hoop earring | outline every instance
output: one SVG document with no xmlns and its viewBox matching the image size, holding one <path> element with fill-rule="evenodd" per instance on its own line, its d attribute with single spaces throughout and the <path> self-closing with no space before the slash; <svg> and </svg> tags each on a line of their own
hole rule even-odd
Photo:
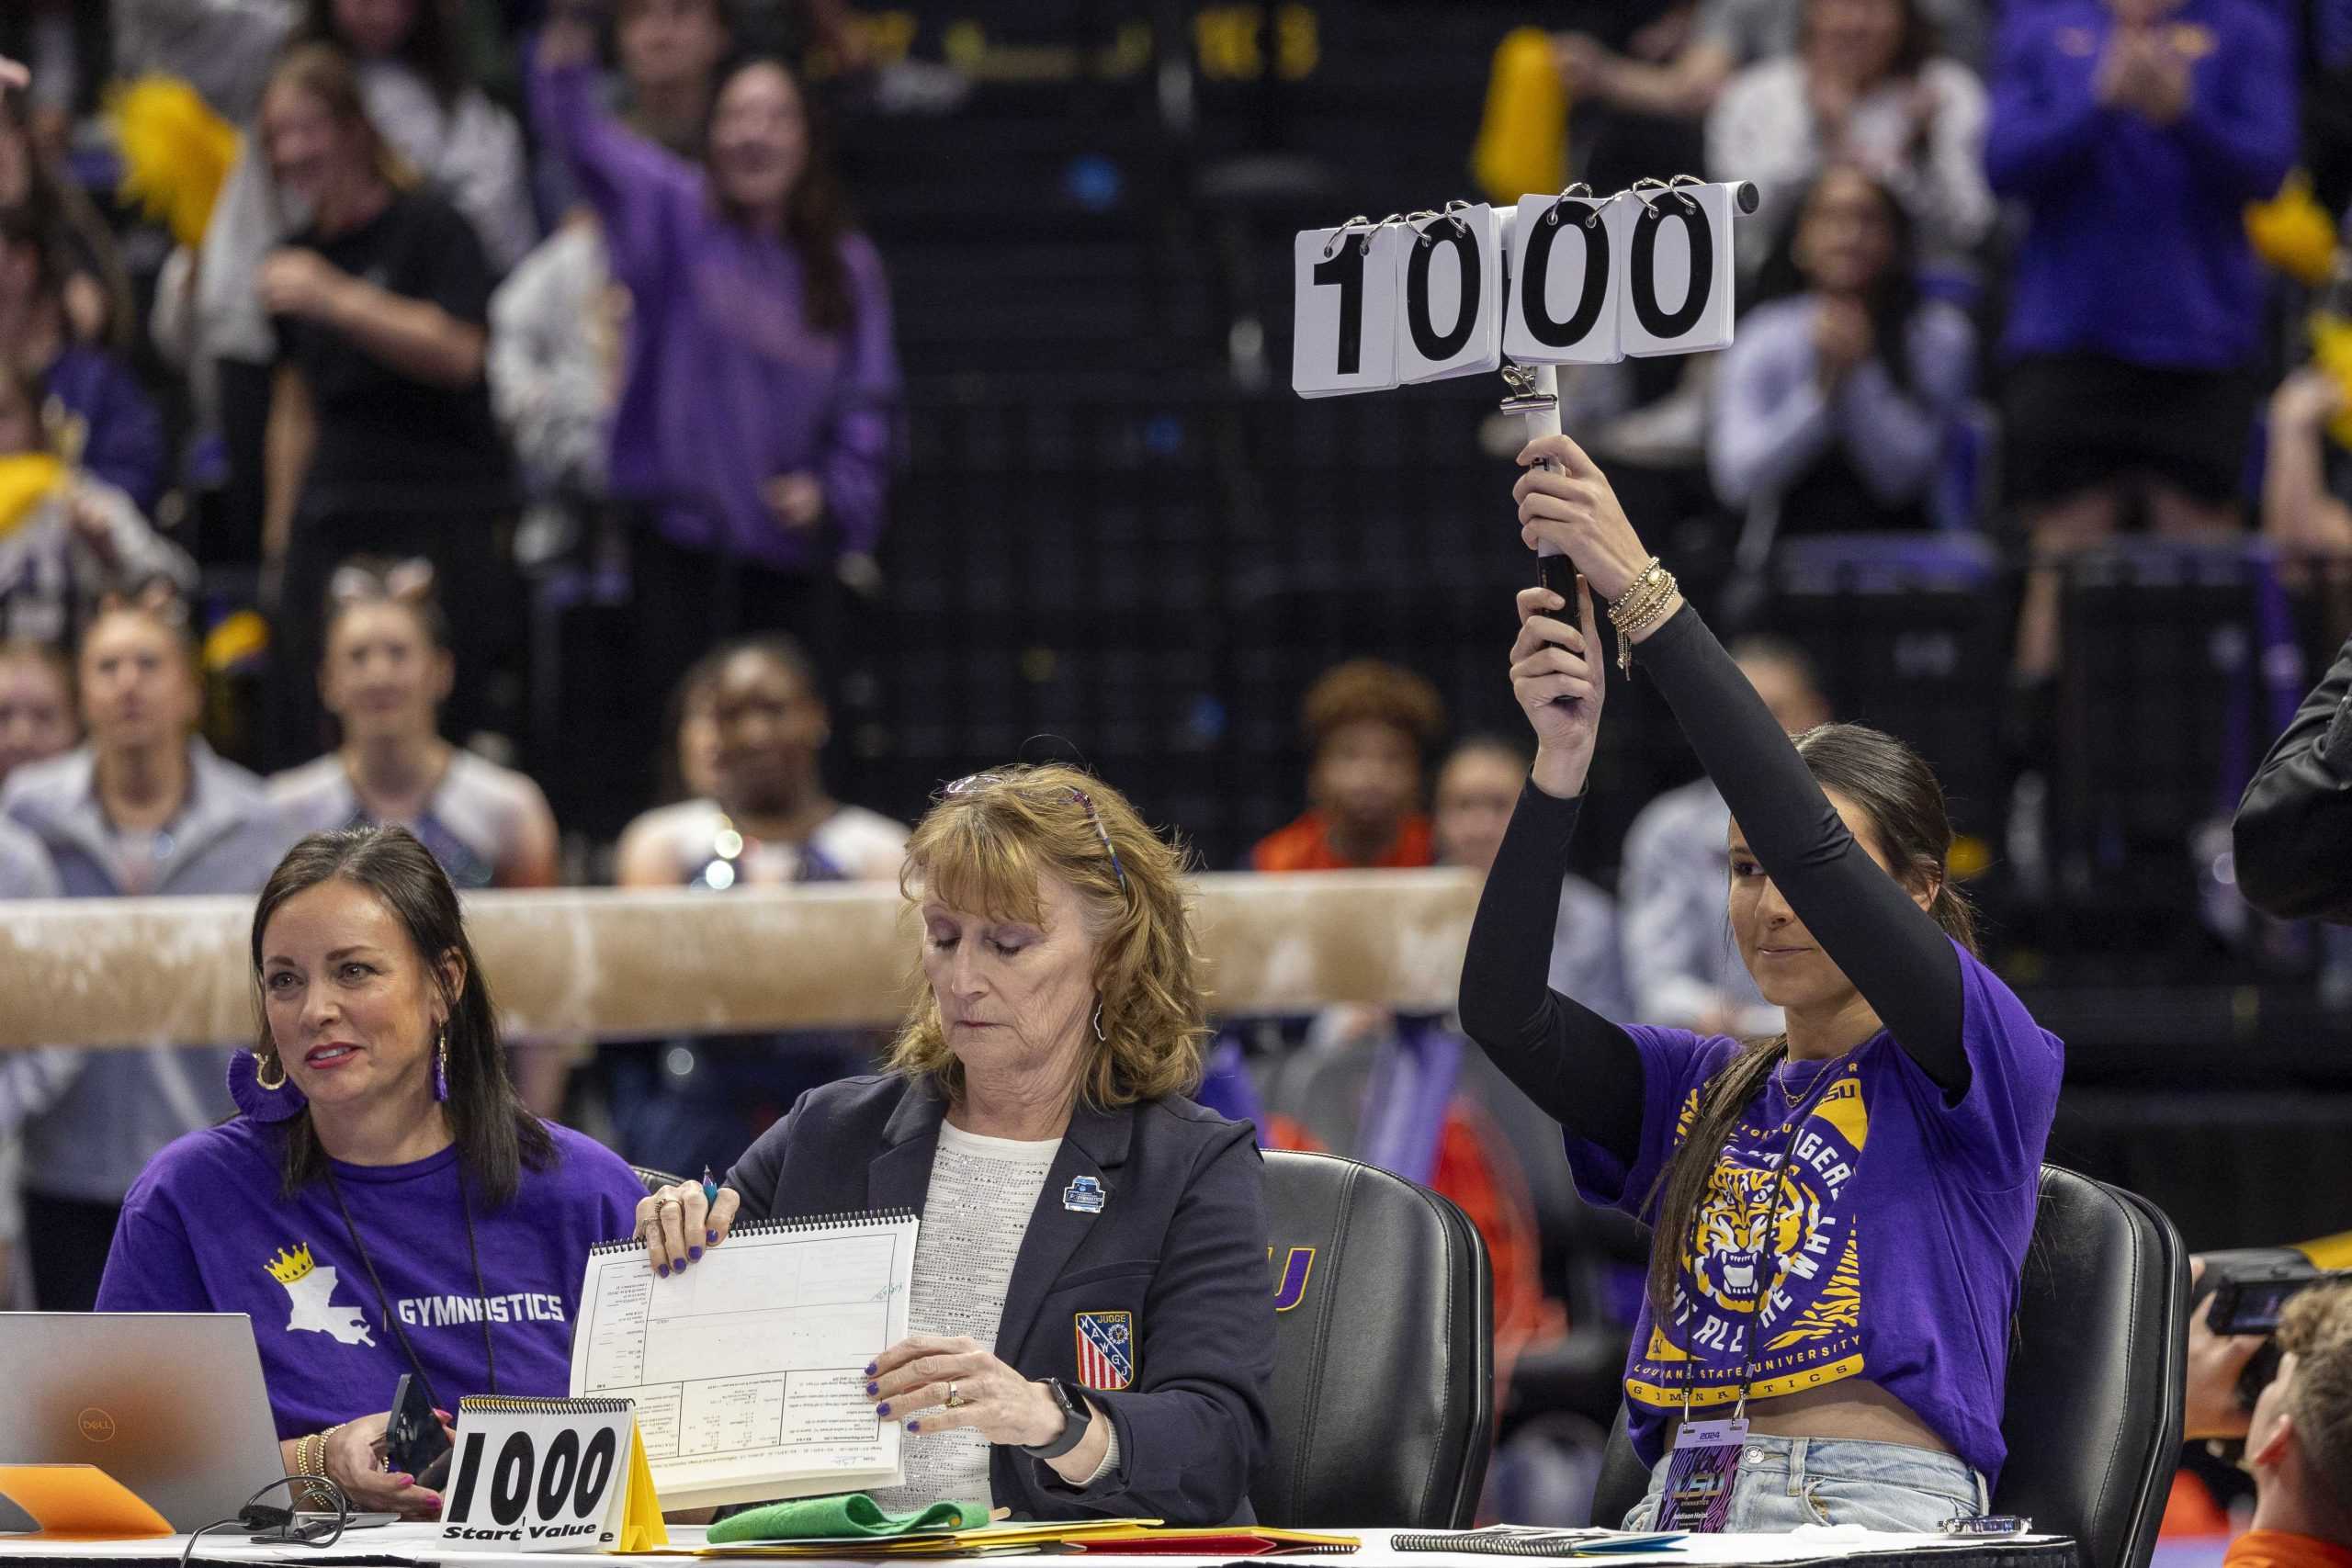
<svg viewBox="0 0 2352 1568">
<path fill-rule="evenodd" d="M 447 1066 L 447 1031 L 445 1023 L 440 1032 L 435 1061 L 433 1089 L 435 1100 L 445 1103 L 449 1098 Z"/>
<path fill-rule="evenodd" d="M 1093 1012 L 1092 1019 L 1092 1031 L 1098 1042 L 1106 1042 L 1107 1038 L 1102 1023 L 1102 1003 L 1099 998 Z"/>
<path fill-rule="evenodd" d="M 255 1052 L 254 1084 L 263 1089 L 274 1092 L 284 1089 L 288 1081 L 282 1065 L 274 1053 L 266 1057 Z M 264 1075 L 265 1065 L 277 1070 L 275 1082 Z"/>
</svg>

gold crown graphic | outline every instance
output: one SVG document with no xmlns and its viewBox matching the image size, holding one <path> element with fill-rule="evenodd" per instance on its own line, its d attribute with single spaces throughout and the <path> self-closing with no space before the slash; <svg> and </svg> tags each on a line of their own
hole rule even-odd
<svg viewBox="0 0 2352 1568">
<path fill-rule="evenodd" d="M 266 1264 L 266 1269 L 282 1284 L 289 1286 L 314 1271 L 314 1263 L 310 1247 L 306 1243 L 299 1246 L 290 1253 L 281 1247 L 277 1257 Z"/>
</svg>

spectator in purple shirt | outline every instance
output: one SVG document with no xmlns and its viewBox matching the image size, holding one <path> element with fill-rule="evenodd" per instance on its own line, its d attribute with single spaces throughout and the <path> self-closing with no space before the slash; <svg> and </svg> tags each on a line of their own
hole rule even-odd
<svg viewBox="0 0 2352 1568">
<path fill-rule="evenodd" d="M 2297 151 L 2296 68 L 2274 6 L 2253 0 L 2048 0 L 2015 9 L 1997 51 L 1985 161 L 1993 186 L 2025 208 L 2030 225 L 2019 251 L 2007 335 L 2006 446 L 2008 489 L 2043 567 L 2030 575 L 2017 650 L 2017 677 L 2030 689 L 2044 683 L 2057 665 L 2058 561 L 2114 532 L 2135 504 L 2160 534 L 2236 527 L 2252 418 L 2262 389 L 2253 372 L 2259 347 L 2261 286 L 2241 209 L 2276 191 Z"/>
<path fill-rule="evenodd" d="M 594 37 L 585 24 L 565 19 L 544 33 L 530 88 L 541 137 L 571 164 L 583 194 L 603 217 L 614 276 L 634 298 L 625 376 L 613 436 L 611 488 L 650 513 L 632 554 L 646 713 L 655 713 L 682 671 L 714 637 L 747 630 L 788 630 L 825 661 L 831 604 L 838 582 L 871 588 L 899 387 L 885 277 L 872 243 L 850 229 L 815 118 L 794 75 L 777 61 L 755 56 L 721 71 L 711 102 L 705 169 L 623 128 L 605 107 L 594 65 Z"/>
<path fill-rule="evenodd" d="M 54 401 L 72 424 L 68 456 L 84 469 L 126 492 L 142 512 L 152 509 L 164 486 L 166 466 L 165 446 L 160 418 L 130 368 L 100 346 L 76 341 L 64 303 L 61 236 L 40 225 L 30 209 L 0 209 L 0 353 L 40 387 L 45 400 Z"/>
</svg>

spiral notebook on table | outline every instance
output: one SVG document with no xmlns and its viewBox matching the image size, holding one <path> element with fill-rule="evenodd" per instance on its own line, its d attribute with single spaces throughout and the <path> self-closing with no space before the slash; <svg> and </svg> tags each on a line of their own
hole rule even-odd
<svg viewBox="0 0 2352 1568">
<path fill-rule="evenodd" d="M 900 1483 L 899 1426 L 878 1417 L 865 1392 L 865 1368 L 879 1351 L 903 1337 L 918 1219 L 903 1210 L 741 1226 L 695 1262 L 665 1279 L 655 1276 L 638 1240 L 592 1249 L 573 1340 L 571 1393 L 633 1400 L 650 1470 L 664 1508 L 686 1508 L 868 1489 Z"/>
</svg>

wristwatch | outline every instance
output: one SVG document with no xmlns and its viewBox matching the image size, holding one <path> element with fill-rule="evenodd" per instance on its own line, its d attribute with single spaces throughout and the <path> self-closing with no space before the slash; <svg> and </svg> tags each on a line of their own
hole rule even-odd
<svg viewBox="0 0 2352 1568">
<path fill-rule="evenodd" d="M 1063 1415 L 1064 1424 L 1059 1435 L 1040 1445 L 1019 1445 L 1022 1452 L 1038 1460 L 1053 1460 L 1067 1454 L 1083 1439 L 1092 1418 L 1091 1408 L 1083 1398 L 1057 1377 L 1038 1379 Z"/>
</svg>

